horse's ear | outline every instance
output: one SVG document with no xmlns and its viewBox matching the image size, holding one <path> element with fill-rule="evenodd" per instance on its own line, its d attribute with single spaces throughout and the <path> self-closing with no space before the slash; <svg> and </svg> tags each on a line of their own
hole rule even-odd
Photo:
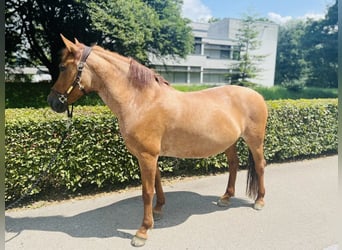
<svg viewBox="0 0 342 250">
<path fill-rule="evenodd" d="M 78 52 L 79 48 L 72 42 L 66 38 L 61 34 L 60 35 L 65 45 L 69 52 L 70 52 L 76 55 Z"/>
<path fill-rule="evenodd" d="M 80 44 L 80 43 L 77 38 L 74 38 L 75 42 L 76 45 Z"/>
</svg>

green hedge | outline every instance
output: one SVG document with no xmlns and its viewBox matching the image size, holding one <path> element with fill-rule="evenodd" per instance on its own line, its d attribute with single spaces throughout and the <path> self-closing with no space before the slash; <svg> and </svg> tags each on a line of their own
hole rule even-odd
<svg viewBox="0 0 342 250">
<path fill-rule="evenodd" d="M 5 84 L 5 108 L 43 108 L 48 106 L 47 99 L 47 95 L 48 95 L 53 84 L 48 82 L 32 83 L 11 82 Z M 267 100 L 290 99 L 299 99 L 303 98 L 307 99 L 320 98 L 338 98 L 338 90 L 329 88 L 306 88 L 296 91 L 290 91 L 283 87 L 278 86 L 270 87 L 258 87 L 253 88 L 258 92 Z M 77 100 L 76 106 L 85 106 L 104 105 L 103 101 L 99 97 L 96 93 L 91 93 Z M 176 84 L 172 86 L 177 89 L 185 92 L 199 90 L 214 86 L 204 85 L 178 85 Z"/>
<path fill-rule="evenodd" d="M 5 84 L 5 108 L 41 108 L 48 107 L 47 98 L 53 84 L 48 82 L 31 83 L 27 82 L 13 82 Z M 91 106 L 98 105 L 104 105 L 103 101 L 99 97 L 96 93 L 91 93 L 78 100 L 76 105 L 87 105 Z"/>
<path fill-rule="evenodd" d="M 33 193 L 47 193 L 52 191 L 74 193 L 84 190 L 99 190 L 139 180 L 139 170 L 136 159 L 127 152 L 118 130 L 117 120 L 106 106 L 99 106 L 95 107 L 75 107 L 72 129 L 64 144 L 53 168 L 37 187 L 33 189 Z M 320 99 L 318 100 L 298 100 L 268 101 L 269 115 L 265 145 L 265 156 L 268 163 L 305 158 L 326 154 L 337 153 L 337 99 Z M 65 115 L 57 114 L 47 109 L 7 109 L 5 113 L 6 117 L 5 132 L 6 192 L 6 202 L 21 196 L 37 179 L 41 171 L 46 169 L 51 157 L 55 154 L 57 146 L 65 129 L 66 121 Z M 215 157 L 200 160 L 164 158 L 160 158 L 160 167 L 163 173 L 172 175 L 206 173 L 228 170 L 225 156 L 222 154 Z M 239 150 L 241 165 L 246 165 L 248 152 L 244 143 L 239 141 Z"/>
</svg>

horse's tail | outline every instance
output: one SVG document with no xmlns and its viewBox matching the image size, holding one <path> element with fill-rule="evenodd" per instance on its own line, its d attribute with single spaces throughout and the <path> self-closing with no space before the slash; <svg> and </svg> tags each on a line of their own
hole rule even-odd
<svg viewBox="0 0 342 250">
<path fill-rule="evenodd" d="M 249 149 L 249 157 L 248 168 L 247 179 L 246 194 L 250 197 L 254 199 L 257 197 L 258 191 L 258 180 L 256 171 L 255 167 L 255 163 L 251 152 Z"/>
</svg>

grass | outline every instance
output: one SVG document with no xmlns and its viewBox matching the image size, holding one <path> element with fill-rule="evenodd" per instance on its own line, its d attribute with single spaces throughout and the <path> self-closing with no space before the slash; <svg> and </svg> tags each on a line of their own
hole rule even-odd
<svg viewBox="0 0 342 250">
<path fill-rule="evenodd" d="M 5 108 L 40 108 L 47 107 L 47 96 L 50 91 L 51 84 L 47 83 L 6 83 L 5 94 Z M 267 100 L 290 99 L 304 99 L 327 98 L 338 98 L 338 89 L 320 88 L 315 88 L 307 87 L 303 89 L 295 91 L 292 91 L 280 86 L 270 87 L 255 87 L 254 89 L 260 93 Z M 92 106 L 97 105 L 104 105 L 102 101 L 94 92 L 77 101 L 76 105 L 81 105 L 83 106 L 88 105 Z M 202 85 L 174 84 L 171 86 L 178 90 L 186 92 L 191 91 L 197 91 L 215 86 L 211 85 Z"/>
<path fill-rule="evenodd" d="M 176 89 L 180 91 L 186 92 L 195 91 L 201 90 L 213 87 L 215 87 L 215 85 L 182 85 L 174 84 L 174 85 L 172 84 L 171 86 Z"/>
<path fill-rule="evenodd" d="M 258 92 L 263 95 L 266 100 L 290 99 L 306 99 L 327 98 L 337 98 L 338 96 L 338 89 L 322 88 L 306 87 L 300 90 L 295 91 L 289 90 L 283 87 L 277 86 L 270 88 L 263 87 L 259 87 L 253 88 Z"/>
<path fill-rule="evenodd" d="M 253 88 L 263 96 L 267 100 L 291 99 L 305 99 L 328 98 L 338 98 L 338 89 L 309 87 L 305 87 L 304 89 L 293 91 L 280 86 L 268 87 L 263 87 L 259 86 Z M 186 92 L 189 91 L 195 91 L 204 89 L 214 87 L 214 85 L 174 85 L 172 86 L 178 90 Z"/>
</svg>

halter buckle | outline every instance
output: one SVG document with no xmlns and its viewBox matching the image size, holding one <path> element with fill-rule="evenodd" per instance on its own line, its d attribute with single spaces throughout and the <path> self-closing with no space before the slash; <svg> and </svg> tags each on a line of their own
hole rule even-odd
<svg viewBox="0 0 342 250">
<path fill-rule="evenodd" d="M 84 91 L 85 88 L 82 84 L 78 83 L 79 89 L 79 90 Z"/>
<path fill-rule="evenodd" d="M 77 66 L 77 70 L 80 71 L 82 71 L 84 67 L 84 62 L 80 61 Z"/>
<path fill-rule="evenodd" d="M 63 94 L 58 97 L 58 98 L 60 102 L 64 104 L 66 101 L 67 103 L 68 98 L 64 95 Z"/>
</svg>

